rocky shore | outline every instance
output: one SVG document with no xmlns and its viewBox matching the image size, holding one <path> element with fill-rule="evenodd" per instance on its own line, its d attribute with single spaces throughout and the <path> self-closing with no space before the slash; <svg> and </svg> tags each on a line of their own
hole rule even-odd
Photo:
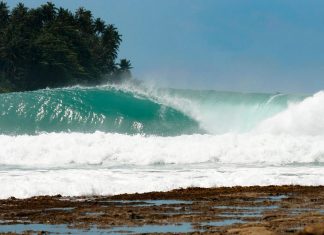
<svg viewBox="0 0 324 235">
<path fill-rule="evenodd" d="M 257 235 L 284 234 L 324 234 L 324 186 L 254 186 L 250 187 L 191 188 L 174 190 L 167 192 L 153 192 L 141 194 L 127 194 L 112 196 L 86 196 L 82 197 L 42 196 L 25 199 L 10 198 L 5 200 L 0 200 L 0 234 L 49 234 L 53 233 L 60 234 L 141 234 L 145 233 L 194 234 L 253 234 Z"/>
</svg>

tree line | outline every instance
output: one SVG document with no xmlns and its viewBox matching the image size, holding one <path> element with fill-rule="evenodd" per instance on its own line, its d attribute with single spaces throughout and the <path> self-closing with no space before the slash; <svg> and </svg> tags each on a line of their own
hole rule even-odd
<svg viewBox="0 0 324 235">
<path fill-rule="evenodd" d="M 123 58 L 117 63 L 118 51 L 122 39 L 117 29 L 113 24 L 106 24 L 101 18 L 94 18 L 92 12 L 81 7 L 73 13 L 67 9 L 61 7 L 57 8 L 53 3 L 49 2 L 37 8 L 28 8 L 21 2 L 11 10 L 5 2 L 0 1 L 0 92 L 34 90 L 49 87 L 58 87 L 77 84 L 88 85 L 93 85 L 105 82 L 120 82 L 131 77 L 131 64 L 129 60 Z"/>
</svg>

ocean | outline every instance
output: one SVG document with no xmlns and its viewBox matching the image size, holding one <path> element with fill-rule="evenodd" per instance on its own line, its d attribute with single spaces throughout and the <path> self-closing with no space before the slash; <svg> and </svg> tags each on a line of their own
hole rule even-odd
<svg viewBox="0 0 324 235">
<path fill-rule="evenodd" d="M 16 197 L 23 198 L 32 196 L 60 194 L 66 196 L 95 195 L 113 195 L 113 194 L 171 190 L 176 188 L 201 187 L 298 184 L 303 185 L 324 185 L 324 91 L 308 95 L 274 93 L 276 94 L 227 92 L 208 90 L 167 89 L 138 85 L 125 84 L 125 85 L 105 85 L 94 87 L 73 87 L 14 93 L 0 94 L 0 198 Z"/>
</svg>

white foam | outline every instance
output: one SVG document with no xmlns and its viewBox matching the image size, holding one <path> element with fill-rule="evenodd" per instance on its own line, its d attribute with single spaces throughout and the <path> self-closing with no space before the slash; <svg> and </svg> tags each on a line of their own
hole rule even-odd
<svg viewBox="0 0 324 235">
<path fill-rule="evenodd" d="M 172 137 L 165 137 L 134 135 L 134 136 L 118 134 L 96 132 L 91 134 L 77 133 L 55 133 L 41 134 L 34 136 L 25 135 L 19 136 L 12 136 L 0 135 L 0 165 L 4 166 L 29 167 L 44 167 L 48 168 L 59 167 L 101 165 L 105 166 L 130 165 L 179 164 L 210 163 L 221 164 L 228 163 L 245 164 L 282 165 L 294 163 L 324 163 L 324 136 L 296 136 L 288 135 L 256 134 L 252 133 L 244 134 L 202 135 L 197 134 Z"/>
<path fill-rule="evenodd" d="M 301 102 L 296 104 L 292 104 L 284 111 L 260 123 L 256 130 L 257 132 L 262 133 L 284 134 L 299 135 L 324 135 L 324 92 L 322 91 L 317 93 L 312 96 L 307 98 Z"/>
<path fill-rule="evenodd" d="M 189 168 L 184 169 L 180 167 L 176 169 L 172 168 L 162 169 L 155 168 L 143 169 L 139 168 L 97 169 L 82 169 L 48 170 L 18 170 L 0 171 L 0 198 L 6 198 L 13 196 L 20 198 L 24 198 L 39 195 L 53 195 L 60 194 L 66 196 L 95 195 L 110 195 L 124 193 L 128 193 L 156 191 L 165 191 L 177 188 L 194 186 L 201 187 L 230 186 L 240 185 L 244 186 L 255 185 L 280 185 L 289 184 L 312 185 L 324 185 L 324 173 L 323 168 L 313 167 L 244 167 L 235 165 L 233 166 L 215 167 Z"/>
</svg>

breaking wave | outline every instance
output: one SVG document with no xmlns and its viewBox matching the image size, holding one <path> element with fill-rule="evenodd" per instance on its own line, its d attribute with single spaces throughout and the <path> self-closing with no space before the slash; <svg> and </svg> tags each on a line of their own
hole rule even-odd
<svg viewBox="0 0 324 235">
<path fill-rule="evenodd" d="M 61 89 L 48 89 L 30 92 L 0 94 L 0 189 L 0 198 L 5 198 L 10 196 L 23 197 L 48 194 L 60 194 L 70 196 L 89 194 L 110 194 L 167 190 L 180 187 L 198 186 L 203 187 L 243 185 L 295 184 L 312 185 L 324 184 L 324 92 L 319 92 L 311 96 L 298 95 L 226 92 L 170 89 L 158 89 L 129 84 L 123 86 L 73 87 Z"/>
</svg>

